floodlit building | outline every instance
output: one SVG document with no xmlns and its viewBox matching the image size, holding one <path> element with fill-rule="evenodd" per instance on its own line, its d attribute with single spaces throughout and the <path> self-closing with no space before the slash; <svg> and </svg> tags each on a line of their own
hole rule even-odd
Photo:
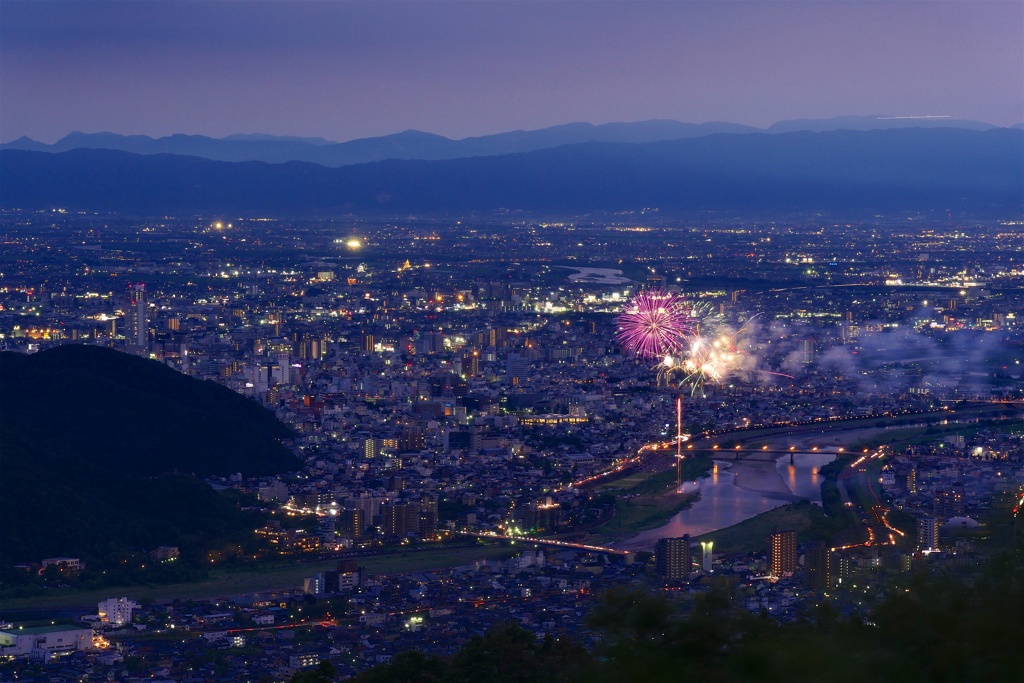
<svg viewBox="0 0 1024 683">
<path fill-rule="evenodd" d="M 797 567 L 796 542 L 796 531 L 783 531 L 772 533 L 769 538 L 769 559 L 770 575 L 774 577 L 781 577 L 785 574 L 795 572 Z"/>
<path fill-rule="evenodd" d="M 702 555 L 702 570 L 706 573 L 711 573 L 713 569 L 713 541 L 701 541 Z"/>
</svg>

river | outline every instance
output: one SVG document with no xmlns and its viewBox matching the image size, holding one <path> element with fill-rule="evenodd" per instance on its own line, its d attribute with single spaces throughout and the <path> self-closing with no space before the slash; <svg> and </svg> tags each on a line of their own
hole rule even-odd
<svg viewBox="0 0 1024 683">
<path fill-rule="evenodd" d="M 578 271 L 569 275 L 568 279 L 574 283 L 583 284 L 618 285 L 627 284 L 633 282 L 630 278 L 625 277 L 622 270 L 605 268 L 582 267 L 572 266 L 556 266 L 555 267 Z"/>
<path fill-rule="evenodd" d="M 819 468 L 835 459 L 835 453 L 794 453 L 794 464 L 790 465 L 788 455 L 782 455 L 776 462 L 748 460 L 732 461 L 715 461 L 715 466 L 710 476 L 684 484 L 684 492 L 700 492 L 700 499 L 691 506 L 675 515 L 663 526 L 642 532 L 631 538 L 613 544 L 631 550 L 651 550 L 658 539 L 665 537 L 695 536 L 728 527 L 779 506 L 804 499 L 821 504 L 820 487 L 822 480 Z"/>
</svg>

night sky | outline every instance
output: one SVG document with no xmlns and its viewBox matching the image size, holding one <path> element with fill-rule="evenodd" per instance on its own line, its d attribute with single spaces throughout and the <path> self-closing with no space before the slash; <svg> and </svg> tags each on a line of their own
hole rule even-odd
<svg viewBox="0 0 1024 683">
<path fill-rule="evenodd" d="M 693 122 L 723 120 L 763 127 L 781 119 L 827 117 L 852 114 L 945 115 L 1009 126 L 1024 120 L 1024 1 L 986 2 L 463 2 L 68 2 L 4 0 L 0 4 L 0 140 L 26 135 L 49 143 L 73 130 L 149 134 L 196 133 L 214 136 L 255 132 L 344 140 L 416 128 L 456 138 L 584 120 L 596 123 L 664 118 Z"/>
</svg>

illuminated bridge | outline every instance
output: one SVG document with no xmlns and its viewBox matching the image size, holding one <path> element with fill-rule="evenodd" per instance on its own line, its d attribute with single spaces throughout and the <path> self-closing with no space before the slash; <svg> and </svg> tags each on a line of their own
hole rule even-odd
<svg viewBox="0 0 1024 683">
<path fill-rule="evenodd" d="M 506 535 L 493 532 L 475 531 L 456 531 L 457 534 L 485 539 L 494 539 L 524 542 L 557 547 L 626 556 L 630 552 L 625 550 L 570 542 L 547 538 L 539 538 L 516 535 Z"/>
</svg>

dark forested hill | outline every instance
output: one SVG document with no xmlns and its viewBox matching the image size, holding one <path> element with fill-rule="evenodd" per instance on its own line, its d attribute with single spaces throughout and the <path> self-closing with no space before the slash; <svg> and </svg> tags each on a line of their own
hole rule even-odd
<svg viewBox="0 0 1024 683">
<path fill-rule="evenodd" d="M 201 477 L 241 472 L 246 475 L 272 474 L 297 468 L 297 459 L 277 441 L 291 432 L 260 406 L 219 385 L 189 378 L 159 363 L 99 347 L 67 345 L 30 356 L 5 352 L 0 355 L 0 482 L 0 562 L 7 564 L 55 555 L 89 556 L 119 548 L 151 549 L 157 545 L 188 545 L 188 537 L 212 539 L 236 529 L 243 519 L 235 508 L 201 481 Z"/>
<path fill-rule="evenodd" d="M 171 155 L 142 156 L 110 150 L 77 150 L 56 154 L 15 150 L 0 151 L 0 201 L 4 208 L 51 208 L 128 212 L 142 215 L 223 212 L 239 215 L 318 215 L 352 212 L 373 213 L 520 210 L 554 212 L 628 211 L 656 207 L 665 213 L 719 210 L 734 212 L 832 212 L 953 211 L 995 216 L 1019 215 L 1024 207 L 1024 130 L 914 129 L 810 132 L 778 134 L 717 134 L 699 138 L 637 144 L 591 142 L 517 154 L 435 161 L 390 161 L 333 168 L 298 162 L 275 165 L 258 162 L 231 163 Z"/>
</svg>

